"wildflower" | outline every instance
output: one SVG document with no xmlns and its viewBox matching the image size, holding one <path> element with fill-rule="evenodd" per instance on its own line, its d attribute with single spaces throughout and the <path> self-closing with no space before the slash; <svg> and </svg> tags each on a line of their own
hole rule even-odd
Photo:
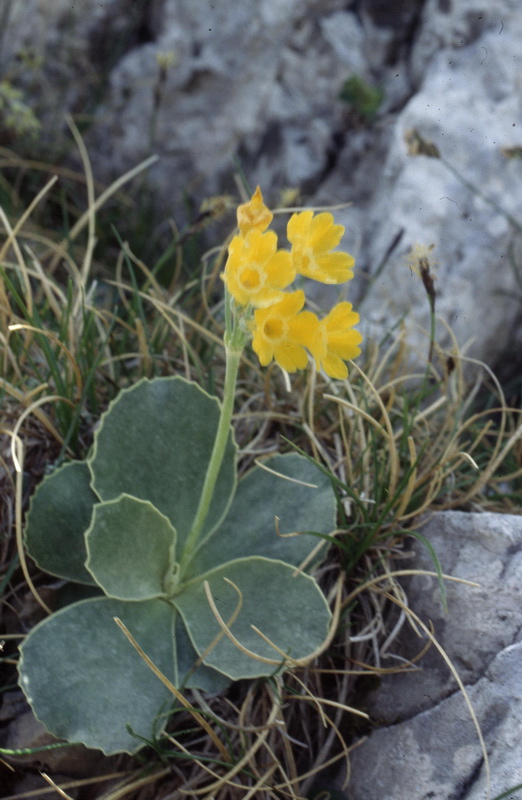
<svg viewBox="0 0 522 800">
<path fill-rule="evenodd" d="M 308 357 L 304 347 L 310 345 L 315 339 L 319 324 L 317 317 L 311 312 L 307 311 L 301 312 L 306 298 L 302 289 L 294 292 L 285 294 L 280 301 L 266 308 L 256 310 L 254 316 L 252 346 L 257 355 L 262 366 L 267 366 L 273 359 L 284 369 L 289 373 L 307 367 Z"/>
<path fill-rule="evenodd" d="M 268 209 L 264 203 L 261 191 L 258 185 L 252 197 L 247 203 L 238 206 L 237 211 L 237 219 L 240 232 L 244 237 L 251 230 L 256 229 L 262 233 L 268 228 L 273 218 L 272 212 Z"/>
<path fill-rule="evenodd" d="M 318 369 L 322 368 L 331 378 L 344 379 L 348 376 L 348 370 L 344 361 L 357 357 L 361 353 L 359 345 L 362 340 L 362 335 L 352 327 L 359 321 L 359 315 L 352 310 L 352 304 L 345 302 L 340 302 L 330 312 L 318 325 L 313 342 L 308 346 Z"/>
<path fill-rule="evenodd" d="M 257 308 L 265 307 L 281 299 L 282 291 L 295 279 L 295 271 L 290 253 L 283 250 L 277 250 L 277 235 L 271 231 L 264 233 L 254 228 L 245 236 L 235 236 L 229 247 L 229 254 L 222 277 L 230 293 L 237 303 L 243 306 L 251 305 Z"/>
<path fill-rule="evenodd" d="M 333 215 L 327 212 L 321 213 L 314 217 L 313 211 L 305 211 L 291 216 L 287 226 L 287 236 L 292 245 L 292 256 L 297 273 L 320 282 L 330 284 L 341 283 L 353 278 L 354 258 L 347 253 L 339 252 L 331 252 L 339 243 L 344 232 L 344 225 L 335 225 Z"/>
</svg>

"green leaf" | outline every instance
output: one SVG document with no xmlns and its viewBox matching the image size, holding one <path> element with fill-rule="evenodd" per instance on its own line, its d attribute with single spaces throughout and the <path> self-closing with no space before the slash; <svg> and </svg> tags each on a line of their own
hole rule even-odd
<svg viewBox="0 0 522 800">
<path fill-rule="evenodd" d="M 268 468 L 293 480 L 288 480 L 258 467 L 252 468 L 240 482 L 228 513 L 219 528 L 199 546 L 190 569 L 191 576 L 200 574 L 220 564 L 239 558 L 255 555 L 281 560 L 298 566 L 318 543 L 318 539 L 310 535 L 282 537 L 277 534 L 275 517 L 279 518 L 279 531 L 283 534 L 299 531 L 311 531 L 328 534 L 336 527 L 336 500 L 330 481 L 306 459 L 296 454 L 276 455 L 264 462 Z"/>
<path fill-rule="evenodd" d="M 231 619 L 238 602 L 238 593 L 223 578 L 232 581 L 242 593 L 242 607 L 231 627 L 232 634 L 249 650 L 263 657 L 281 663 L 284 659 L 250 627 L 255 625 L 284 652 L 296 659 L 308 657 L 319 647 L 326 637 L 331 616 L 325 597 L 314 579 L 304 574 L 294 575 L 295 569 L 290 565 L 260 557 L 251 557 L 237 560 L 221 566 L 186 585 L 174 601 L 182 616 L 195 649 L 201 655 L 221 631 L 220 627 L 206 597 L 203 581 L 208 581 L 217 610 L 226 624 Z M 203 660 L 232 679 L 249 678 L 272 674 L 277 668 L 277 664 L 265 664 L 243 653 L 225 635 Z"/>
<path fill-rule="evenodd" d="M 85 567 L 86 552 L 84 534 L 90 523 L 93 506 L 100 499 L 93 490 L 90 484 L 91 475 L 86 462 L 73 461 L 64 465 L 43 480 L 33 495 L 27 517 L 25 540 L 28 552 L 41 569 L 53 575 L 81 583 L 94 585 L 94 580 Z"/>
<path fill-rule="evenodd" d="M 127 723 L 138 734 L 149 739 L 164 728 L 166 716 L 158 716 L 160 710 L 168 710 L 172 695 L 140 657 L 112 618 L 119 617 L 149 657 L 170 680 L 175 681 L 173 658 L 173 629 L 175 614 L 171 605 L 161 600 L 152 600 L 136 603 L 123 602 L 106 598 L 83 600 L 48 617 L 31 631 L 21 648 L 20 674 L 22 687 L 36 715 L 54 736 L 103 750 L 107 755 L 119 752 L 135 753 L 143 744 L 126 730 Z"/>
<path fill-rule="evenodd" d="M 176 616 L 175 640 L 179 686 L 185 688 L 197 688 L 212 694 L 217 694 L 225 690 L 231 683 L 230 679 L 221 673 L 203 664 L 195 666 L 199 657 L 191 642 L 179 612 Z"/>
<path fill-rule="evenodd" d="M 95 580 L 109 597 L 124 600 L 142 600 L 170 596 L 175 588 L 175 546 L 176 532 L 167 518 L 148 502 L 122 494 L 118 499 L 99 504 L 94 507 L 92 522 L 85 536 L 88 556 L 86 566 Z"/>
<path fill-rule="evenodd" d="M 129 389 L 122 391 L 103 416 L 101 424 L 95 436 L 94 450 L 89 462 L 93 477 L 93 485 L 103 501 L 112 500 L 124 493 L 150 502 L 171 521 L 178 534 L 178 553 L 182 551 L 197 509 L 215 436 L 219 418 L 219 402 L 195 384 L 178 377 L 141 380 Z M 236 447 L 231 432 L 204 531 L 205 536 L 217 525 L 226 512 L 235 488 L 236 476 Z"/>
</svg>

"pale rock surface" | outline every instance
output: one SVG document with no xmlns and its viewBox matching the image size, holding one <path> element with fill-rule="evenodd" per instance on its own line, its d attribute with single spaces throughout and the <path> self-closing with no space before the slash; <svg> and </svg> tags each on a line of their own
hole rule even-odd
<svg viewBox="0 0 522 800">
<path fill-rule="evenodd" d="M 410 608 L 425 622 L 433 621 L 436 637 L 462 679 L 480 724 L 490 759 L 493 797 L 522 781 L 522 517 L 484 513 L 440 512 L 418 528 L 430 541 L 446 574 L 481 584 L 479 588 L 446 581 L 448 612 L 444 612 L 437 580 L 426 576 L 417 576 L 404 582 Z M 376 797 L 400 800 L 481 800 L 485 796 L 486 776 L 477 733 L 462 695 L 440 653 L 432 646 L 421 662 L 422 671 L 384 677 L 380 688 L 369 697 L 369 714 L 382 725 L 351 755 L 352 774 L 349 788 L 351 800 L 370 800 Z M 409 660 L 426 644 L 406 624 L 398 642 L 392 644 L 393 654 Z M 433 571 L 433 564 L 425 546 L 415 540 L 413 568 Z M 397 665 L 395 658 L 383 658 L 383 666 Z"/>
<path fill-rule="evenodd" d="M 522 143 L 521 65 L 522 16 L 517 0 L 507 0 L 493 4 L 486 1 L 427 2 L 407 67 L 414 89 L 408 102 L 397 114 L 382 121 L 392 129 L 384 163 L 369 168 L 375 190 L 364 205 L 357 204 L 357 184 L 364 179 L 362 158 L 356 166 L 355 204 L 345 215 L 347 226 L 360 231 L 362 242 L 359 264 L 371 277 L 400 232 L 402 236 L 359 310 L 369 329 L 378 336 L 400 318 L 405 317 L 410 341 L 425 358 L 429 325 L 429 305 L 419 278 L 408 268 L 408 253 L 414 244 L 435 245 L 433 255 L 438 317 L 450 325 L 466 355 L 477 357 L 491 365 L 510 347 L 521 314 L 515 272 L 522 263 L 522 240 L 500 208 L 522 225 L 522 195 L 519 188 L 522 181 L 522 160 L 503 156 L 502 149 L 517 147 Z M 413 128 L 436 146 L 444 160 L 409 153 L 406 138 Z M 346 177 L 336 173 L 320 188 L 319 201 L 338 200 L 345 191 Z M 438 340 L 452 353 L 452 341 L 439 321 Z"/>
<path fill-rule="evenodd" d="M 60 139 L 60 133 L 65 127 L 64 117 L 66 113 L 83 115 L 83 121 L 91 115 L 104 88 L 104 76 L 127 50 L 134 48 L 145 33 L 146 23 L 142 13 L 143 3 L 135 4 L 122 0 L 82 0 L 76 3 L 69 0 L 9 0 L 0 5 L 0 65 L 4 78 L 23 90 L 37 116 L 43 124 L 47 151 L 54 139 Z M 152 4 L 147 7 L 150 17 Z"/>
</svg>

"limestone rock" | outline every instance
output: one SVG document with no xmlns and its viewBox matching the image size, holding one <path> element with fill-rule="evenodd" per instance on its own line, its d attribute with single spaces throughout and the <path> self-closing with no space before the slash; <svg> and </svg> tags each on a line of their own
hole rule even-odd
<svg viewBox="0 0 522 800">
<path fill-rule="evenodd" d="M 516 271 L 521 259 L 522 195 L 513 189 L 522 182 L 522 161 L 509 156 L 521 142 L 522 116 L 519 43 L 522 32 L 522 20 L 517 3 L 507 0 L 494 5 L 483 2 L 451 3 L 452 14 L 440 10 L 449 4 L 430 2 L 425 6 L 422 25 L 412 50 L 410 75 L 414 88 L 411 98 L 395 117 L 385 120 L 392 129 L 385 159 L 378 172 L 372 164 L 368 174 L 376 189 L 363 206 L 357 206 L 357 188 L 364 179 L 364 159 L 355 164 L 354 208 L 345 214 L 348 226 L 359 229 L 362 241 L 359 267 L 375 278 L 360 311 L 370 330 L 378 336 L 400 318 L 405 318 L 410 340 L 421 356 L 426 353 L 430 306 L 420 280 L 408 266 L 408 254 L 414 244 L 435 245 L 432 257 L 439 318 L 449 323 L 466 354 L 492 364 L 507 351 L 520 318 Z M 337 201 L 347 183 L 347 175 L 333 175 L 320 189 L 320 202 L 329 196 Z M 441 158 L 423 154 L 411 146 L 412 131 L 436 146 Z M 453 345 L 440 321 L 436 337 L 450 353 Z M 387 260 L 388 249 L 400 234 L 400 240 Z M 383 259 L 387 262 L 379 276 L 375 274 Z M 349 146 L 347 142 L 348 157 L 341 157 L 340 164 L 349 163 Z"/>
<path fill-rule="evenodd" d="M 448 612 L 444 614 L 436 579 L 416 575 L 406 584 L 409 606 L 423 621 L 432 620 L 437 639 L 455 666 L 465 685 L 482 730 L 491 762 L 492 797 L 522 782 L 520 747 L 522 737 L 522 517 L 484 513 L 443 512 L 437 514 L 420 530 L 431 542 L 446 574 L 481 583 L 479 589 L 456 583 L 447 583 Z M 477 800 L 485 796 L 486 778 L 478 737 L 463 697 L 440 654 L 432 647 L 422 662 L 422 671 L 384 677 L 380 689 L 370 697 L 370 714 L 384 726 L 375 731 L 352 755 L 351 800 L 368 800 L 377 796 L 405 800 L 442 800 L 462 798 Z M 392 649 L 395 654 L 407 660 L 420 650 L 423 643 L 407 625 Z M 423 545 L 415 541 L 415 568 L 433 571 L 433 564 Z M 383 665 L 388 666 L 395 662 L 385 658 Z"/>
<path fill-rule="evenodd" d="M 105 77 L 126 51 L 139 45 L 146 32 L 146 20 L 151 19 L 153 2 L 147 5 L 148 17 L 143 16 L 146 7 L 143 3 L 135 4 L 122 0 L 84 0 L 80 3 L 72 3 L 66 0 L 12 0 L 0 11 L 2 64 L 5 77 L 24 91 L 35 113 L 44 125 L 44 139 L 49 156 L 63 155 L 63 151 L 54 149 L 51 145 L 52 139 L 60 139 L 60 133 L 64 127 L 64 115 L 82 113 L 84 122 L 91 115 L 104 88 Z"/>
<path fill-rule="evenodd" d="M 487 513 L 454 512 L 436 513 L 426 525 L 417 528 L 432 544 L 445 574 L 481 584 L 479 588 L 452 582 L 445 583 L 448 611 L 444 611 L 438 580 L 427 576 L 416 576 L 404 582 L 411 609 L 424 621 L 431 620 L 435 629 L 435 634 L 453 662 L 464 684 L 473 684 L 482 676 L 485 668 L 497 653 L 517 640 L 522 631 L 522 517 Z M 407 718 L 437 703 L 457 689 L 456 683 L 439 653 L 432 647 L 423 659 L 421 671 L 383 678 L 382 693 L 370 700 L 370 711 L 389 724 Z M 409 625 L 404 625 L 399 641 L 401 656 L 412 659 L 423 647 L 425 640 L 417 637 Z M 432 572 L 435 567 L 422 543 L 416 542 L 413 546 L 415 568 Z"/>
<path fill-rule="evenodd" d="M 377 730 L 351 757 L 351 778 L 349 789 L 351 800 L 373 800 L 377 796 L 391 800 L 482 800 L 486 796 L 487 778 L 476 730 L 461 695 L 456 693 L 443 700 L 436 706 L 418 714 L 408 721 Z M 491 798 L 522 782 L 522 761 L 520 757 L 520 743 L 522 739 L 522 704 L 520 690 L 522 683 L 522 643 L 518 642 L 501 651 L 490 663 L 483 678 L 468 689 L 470 699 L 481 725 L 489 756 L 491 775 Z"/>
</svg>

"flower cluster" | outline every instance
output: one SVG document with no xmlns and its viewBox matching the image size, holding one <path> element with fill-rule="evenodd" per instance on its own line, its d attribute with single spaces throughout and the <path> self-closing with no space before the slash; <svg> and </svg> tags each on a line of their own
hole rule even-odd
<svg viewBox="0 0 522 800">
<path fill-rule="evenodd" d="M 362 336 L 354 327 L 360 319 L 349 302 L 340 302 L 321 321 L 312 311 L 304 310 L 305 296 L 302 290 L 286 291 L 298 274 L 326 284 L 338 284 L 353 278 L 354 258 L 346 253 L 333 251 L 338 245 L 344 232 L 344 226 L 335 224 L 332 214 L 323 212 L 316 215 L 310 210 L 292 214 L 287 226 L 287 235 L 292 250 L 278 249 L 276 234 L 268 229 L 274 217 L 264 203 L 259 186 L 249 201 L 237 208 L 239 233 L 230 243 L 228 257 L 222 277 L 230 294 L 246 319 L 253 338 L 252 345 L 262 366 L 266 366 L 274 359 L 287 373 L 306 368 L 308 361 L 307 350 L 314 359 L 317 367 L 333 378 L 345 379 L 348 373 L 345 361 L 359 356 Z"/>
</svg>

